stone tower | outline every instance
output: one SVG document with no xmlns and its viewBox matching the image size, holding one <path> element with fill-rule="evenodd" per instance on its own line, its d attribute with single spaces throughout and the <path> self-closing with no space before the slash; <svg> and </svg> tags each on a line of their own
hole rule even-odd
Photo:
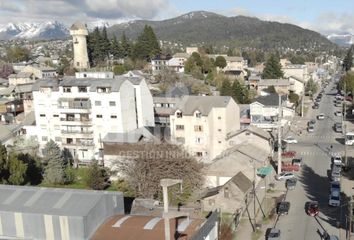
<svg viewBox="0 0 354 240">
<path fill-rule="evenodd" d="M 88 35 L 88 31 L 85 25 L 80 22 L 76 22 L 71 26 L 70 30 L 70 34 L 73 38 L 73 42 L 74 58 L 73 67 L 79 70 L 82 70 L 87 69 L 91 66 L 89 66 L 89 62 L 87 50 L 87 45 L 86 36 Z"/>
</svg>

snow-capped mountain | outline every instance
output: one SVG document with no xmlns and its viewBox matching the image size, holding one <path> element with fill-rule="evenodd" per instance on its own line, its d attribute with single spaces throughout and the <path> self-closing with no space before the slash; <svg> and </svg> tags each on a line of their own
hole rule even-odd
<svg viewBox="0 0 354 240">
<path fill-rule="evenodd" d="M 353 44 L 354 44 L 354 34 L 346 33 L 344 34 L 331 34 L 327 36 L 328 39 L 333 42 L 341 46 L 349 46 Z"/>
<path fill-rule="evenodd" d="M 63 24 L 56 21 L 46 21 L 48 22 L 34 23 L 10 23 L 4 26 L 0 27 L 0 39 L 4 40 L 15 39 L 55 39 L 64 38 L 69 36 L 69 31 L 67 27 Z"/>
</svg>

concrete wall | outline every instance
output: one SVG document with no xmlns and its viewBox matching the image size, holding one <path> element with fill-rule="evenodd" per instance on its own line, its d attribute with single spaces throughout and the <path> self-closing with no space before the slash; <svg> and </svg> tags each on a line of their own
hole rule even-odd
<svg viewBox="0 0 354 240">
<path fill-rule="evenodd" d="M 71 31 L 70 33 L 73 37 L 73 41 L 74 57 L 73 64 L 74 68 L 81 69 L 88 69 L 89 67 L 89 61 L 88 57 L 87 48 L 86 36 L 87 31 L 82 32 L 78 31 Z"/>
<path fill-rule="evenodd" d="M 154 109 L 153 98 L 145 80 L 142 80 L 139 85 L 134 85 L 136 100 L 136 104 L 138 116 L 138 127 L 150 126 L 154 126 L 155 125 L 154 116 Z"/>
</svg>

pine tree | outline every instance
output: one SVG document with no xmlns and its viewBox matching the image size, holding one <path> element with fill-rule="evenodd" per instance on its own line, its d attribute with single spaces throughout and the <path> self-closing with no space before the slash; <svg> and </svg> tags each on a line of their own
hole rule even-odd
<svg viewBox="0 0 354 240">
<path fill-rule="evenodd" d="M 226 59 L 222 56 L 217 56 L 214 64 L 216 67 L 222 68 L 222 69 L 226 67 L 227 63 L 226 64 Z"/>
<path fill-rule="evenodd" d="M 111 53 L 114 57 L 115 58 L 120 58 L 120 46 L 115 35 L 114 35 L 112 40 L 111 43 Z"/>
<path fill-rule="evenodd" d="M 345 57 L 343 61 L 343 67 L 345 71 L 349 71 L 352 67 L 353 63 L 353 49 L 354 45 L 352 45 L 349 49 L 346 56 Z"/>
<path fill-rule="evenodd" d="M 100 167 L 97 163 L 97 161 L 93 161 L 89 167 L 88 168 L 87 174 L 85 179 L 84 179 L 87 186 L 92 189 L 97 190 L 103 190 L 107 185 L 106 179 L 108 178 L 108 175 L 105 169 Z"/>
<path fill-rule="evenodd" d="M 271 55 L 265 65 L 265 67 L 262 74 L 262 78 L 265 79 L 275 79 L 282 78 L 284 74 L 281 69 L 281 66 L 279 58 L 276 55 L 272 54 Z"/>
<path fill-rule="evenodd" d="M 11 153 L 9 157 L 8 165 L 9 177 L 7 181 L 9 184 L 16 185 L 20 185 L 24 183 L 27 169 L 27 164 L 23 163 L 22 161 L 18 159 L 16 154 L 12 153 Z"/>
<path fill-rule="evenodd" d="M 110 42 L 108 38 L 107 29 L 105 25 L 102 30 L 101 37 L 102 42 L 101 43 L 101 48 L 103 52 L 103 55 L 104 59 L 102 60 L 108 59 L 111 52 L 111 46 Z"/>
<path fill-rule="evenodd" d="M 120 55 L 121 53 L 120 57 L 123 58 L 130 57 L 131 55 L 131 50 L 132 52 L 131 45 L 125 34 L 125 32 L 123 32 L 120 40 Z"/>
<path fill-rule="evenodd" d="M 156 55 L 160 54 L 161 50 L 155 34 L 150 26 L 145 25 L 143 32 L 139 35 L 136 44 L 134 45 L 132 57 L 135 59 L 140 59 L 150 61 L 152 57 L 156 56 Z"/>
<path fill-rule="evenodd" d="M 223 96 L 233 96 L 233 91 L 232 86 L 229 80 L 228 79 L 224 79 L 222 83 L 222 85 L 220 89 L 220 95 Z"/>
<path fill-rule="evenodd" d="M 43 151 L 44 156 L 43 158 L 43 162 L 45 166 L 44 175 L 44 182 L 48 184 L 63 184 L 65 181 L 65 168 L 64 159 L 62 155 L 62 153 L 58 145 L 52 140 L 46 144 L 46 145 Z"/>
</svg>

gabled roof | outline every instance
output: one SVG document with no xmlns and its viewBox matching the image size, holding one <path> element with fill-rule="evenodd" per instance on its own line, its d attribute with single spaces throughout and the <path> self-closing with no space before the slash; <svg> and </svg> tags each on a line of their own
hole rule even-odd
<svg viewBox="0 0 354 240">
<path fill-rule="evenodd" d="M 232 182 L 244 193 L 248 192 L 252 187 L 252 183 L 250 179 L 247 177 L 240 171 L 233 177 L 232 177 L 230 181 Z"/>
<path fill-rule="evenodd" d="M 15 90 L 16 93 L 27 93 L 32 92 L 33 83 L 28 83 L 30 84 L 24 84 L 16 85 Z"/>
<path fill-rule="evenodd" d="M 305 80 L 292 75 L 290 77 L 289 75 L 289 80 L 291 78 L 296 80 L 302 83 L 303 83 L 307 82 Z"/>
<path fill-rule="evenodd" d="M 250 132 L 260 137 L 268 140 L 272 139 L 271 134 L 268 132 L 263 130 L 263 129 L 255 127 L 256 126 L 250 126 L 248 127 L 240 130 L 236 132 L 230 132 L 232 133 L 228 134 L 227 139 L 229 139 L 240 134 L 244 132 Z"/>
<path fill-rule="evenodd" d="M 9 75 L 8 79 L 9 78 L 31 78 L 33 74 L 34 73 L 26 72 L 18 72 L 20 73 L 14 74 Z"/>
<path fill-rule="evenodd" d="M 197 110 L 204 116 L 208 116 L 210 112 L 213 108 L 224 108 L 228 105 L 230 101 L 233 101 L 231 97 L 229 96 L 184 96 L 180 102 L 177 105 L 176 109 L 180 110 L 185 115 L 193 115 Z"/>
<path fill-rule="evenodd" d="M 2 143 L 6 141 L 12 137 L 15 133 L 17 131 L 20 129 L 20 126 L 16 124 L 10 125 L 6 125 L 0 124 L 0 143 Z"/>
<path fill-rule="evenodd" d="M 0 92 L 0 96 L 7 96 L 14 92 L 15 88 L 15 87 L 14 85 L 10 85 L 10 86 L 4 89 L 1 89 Z"/>
<path fill-rule="evenodd" d="M 265 106 L 278 106 L 279 104 L 279 95 L 276 93 L 272 93 L 266 96 L 262 96 L 258 97 L 253 100 L 253 103 L 257 102 Z M 283 96 L 285 95 L 281 96 L 282 101 L 285 101 L 287 98 L 287 96 Z"/>
<path fill-rule="evenodd" d="M 258 82 L 258 86 L 289 86 L 290 84 L 289 80 L 287 79 L 262 79 Z"/>
</svg>

